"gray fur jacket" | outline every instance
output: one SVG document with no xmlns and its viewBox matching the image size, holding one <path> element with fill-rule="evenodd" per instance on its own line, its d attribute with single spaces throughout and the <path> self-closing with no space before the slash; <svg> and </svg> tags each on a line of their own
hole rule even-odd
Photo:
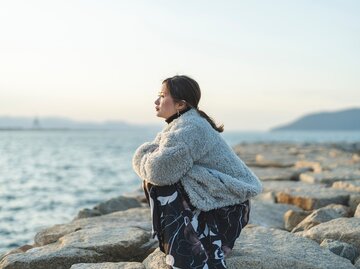
<svg viewBox="0 0 360 269">
<path fill-rule="evenodd" d="M 162 131 L 158 133 L 154 141 L 145 143 L 138 147 L 132 159 L 133 169 L 141 179 L 156 185 L 170 185 L 180 181 L 194 206 L 202 211 L 206 211 L 243 202 L 257 195 L 262 192 L 262 185 L 259 179 L 235 153 L 216 130 L 210 125 L 206 119 L 200 116 L 196 109 L 190 109 L 164 127 Z"/>
</svg>

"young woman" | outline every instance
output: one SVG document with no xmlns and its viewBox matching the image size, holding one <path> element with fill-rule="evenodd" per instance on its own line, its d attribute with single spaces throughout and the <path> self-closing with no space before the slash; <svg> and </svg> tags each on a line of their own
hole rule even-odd
<svg viewBox="0 0 360 269">
<path fill-rule="evenodd" d="M 188 76 L 174 76 L 163 81 L 161 91 L 155 102 L 157 116 L 166 119 L 167 124 L 162 131 L 158 133 L 154 141 L 142 144 L 136 151 L 133 157 L 133 167 L 135 171 L 143 181 L 143 187 L 151 209 L 152 218 L 153 236 L 159 240 L 159 247 L 166 255 L 166 263 L 173 268 L 189 269 L 194 268 L 226 268 L 225 257 L 231 250 L 242 229 L 249 222 L 250 204 L 250 198 L 259 194 L 262 190 L 262 186 L 258 178 L 234 152 L 220 135 L 223 130 L 223 126 L 218 127 L 211 118 L 198 107 L 201 95 L 200 88 L 197 82 Z"/>
</svg>

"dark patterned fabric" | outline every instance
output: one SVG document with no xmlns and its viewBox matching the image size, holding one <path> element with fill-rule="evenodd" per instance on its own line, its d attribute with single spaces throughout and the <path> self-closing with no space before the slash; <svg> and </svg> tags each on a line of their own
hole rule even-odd
<svg viewBox="0 0 360 269">
<path fill-rule="evenodd" d="M 149 183 L 144 182 L 143 187 L 149 204 L 151 208 L 153 233 L 153 237 L 158 239 L 160 248 L 166 255 L 166 263 L 173 268 L 189 269 L 226 268 L 225 256 L 230 252 L 234 245 L 235 241 L 239 236 L 242 230 L 247 224 L 249 220 L 250 206 L 249 200 L 237 205 L 229 206 L 205 212 L 197 209 L 192 206 L 180 182 L 170 186 L 155 186 Z"/>
</svg>

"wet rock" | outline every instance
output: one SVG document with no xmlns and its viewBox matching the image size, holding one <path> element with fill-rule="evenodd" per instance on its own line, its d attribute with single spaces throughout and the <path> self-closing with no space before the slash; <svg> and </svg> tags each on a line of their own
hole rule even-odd
<svg viewBox="0 0 360 269">
<path fill-rule="evenodd" d="M 349 217 L 351 212 L 350 208 L 342 205 L 332 204 L 331 204 L 327 206 L 316 210 L 309 215 L 300 222 L 291 232 L 297 232 L 307 230 L 321 223 L 323 223 L 331 220 L 334 219 L 342 217 Z"/>
</svg>

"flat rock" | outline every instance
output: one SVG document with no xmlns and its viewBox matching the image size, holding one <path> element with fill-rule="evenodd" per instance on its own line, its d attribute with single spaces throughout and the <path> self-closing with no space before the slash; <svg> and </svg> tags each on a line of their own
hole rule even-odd
<svg viewBox="0 0 360 269">
<path fill-rule="evenodd" d="M 97 217 L 90 218 L 76 219 L 69 223 L 56 225 L 42 230 L 36 234 L 34 241 L 37 246 L 41 246 L 55 242 L 61 237 L 65 235 L 79 230 L 90 229 L 101 226 L 114 226 L 129 227 L 131 226 L 136 227 L 140 227 L 145 230 L 151 230 L 150 221 L 151 221 L 150 210 L 149 208 L 135 208 L 133 209 L 129 209 L 125 211 L 121 211 Z"/>
<path fill-rule="evenodd" d="M 339 190 L 330 187 L 326 187 L 319 185 L 315 186 L 317 187 L 312 186 L 312 187 L 307 186 L 305 187 L 294 187 L 286 188 L 276 194 L 276 199 L 278 203 L 283 203 L 292 204 L 297 206 L 305 210 L 311 210 L 320 208 L 330 204 L 337 204 L 348 205 L 349 199 L 351 193 L 347 191 Z"/>
<path fill-rule="evenodd" d="M 252 200 L 251 202 L 250 215 L 250 219 L 249 224 L 255 224 L 260 226 L 276 228 L 281 229 L 285 229 L 283 217 L 285 213 L 290 210 L 301 210 L 297 206 L 285 204 L 279 204 Z"/>
<path fill-rule="evenodd" d="M 343 258 L 336 255 L 327 249 L 320 248 L 320 245 L 313 241 L 305 238 L 295 236 L 288 232 L 276 229 L 257 226 L 253 225 L 249 225 L 244 228 L 240 237 L 236 242 L 233 251 L 226 260 L 227 268 L 232 269 L 246 268 L 247 269 L 257 269 L 261 268 L 272 269 L 346 269 L 356 269 L 349 260 Z M 163 269 L 168 268 L 165 264 L 165 256 L 161 251 L 157 250 L 143 261 L 146 269 Z"/>
<path fill-rule="evenodd" d="M 108 262 L 104 263 L 81 263 L 72 265 L 70 269 L 145 269 L 144 265 L 142 263 L 134 262 L 123 262 L 113 263 Z"/>
<path fill-rule="evenodd" d="M 317 173 L 312 172 L 308 172 L 302 173 L 299 177 L 300 181 L 313 184 L 320 183 L 324 183 L 331 184 L 337 181 L 342 181 L 347 180 L 351 181 L 358 180 L 360 179 L 360 171 L 356 169 L 344 168 L 343 167 L 330 171 L 324 171 Z"/>
<path fill-rule="evenodd" d="M 297 233 L 300 235 L 314 240 L 320 244 L 323 240 L 327 239 L 331 239 L 339 241 L 345 242 L 354 246 L 360 251 L 360 222 L 358 218 L 338 218 L 333 220 L 320 224 L 306 231 Z"/>
<path fill-rule="evenodd" d="M 260 180 L 265 181 L 298 181 L 299 179 L 299 175 L 309 170 L 309 168 L 280 168 L 274 167 L 266 168 L 252 167 L 251 170 L 258 176 Z"/>
</svg>

